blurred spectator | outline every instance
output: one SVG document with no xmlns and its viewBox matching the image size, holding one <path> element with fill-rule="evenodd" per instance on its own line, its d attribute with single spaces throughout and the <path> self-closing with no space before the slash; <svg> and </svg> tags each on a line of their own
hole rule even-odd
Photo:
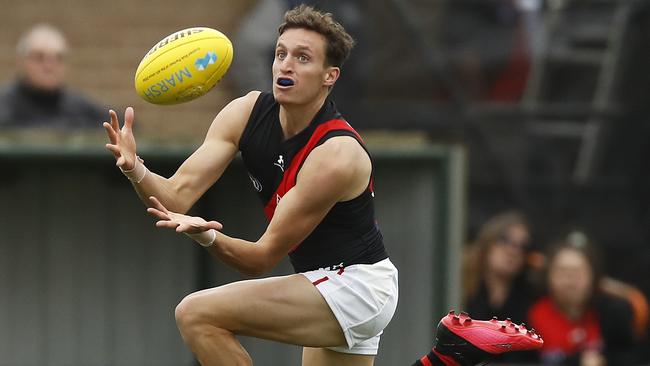
<svg viewBox="0 0 650 366">
<path fill-rule="evenodd" d="M 58 29 L 48 25 L 36 25 L 21 37 L 16 48 L 17 76 L 14 81 L 0 89 L 0 127 L 90 127 L 97 128 L 106 112 L 80 94 L 65 87 L 65 74 L 66 70 L 65 59 L 68 48 L 66 39 Z"/>
<path fill-rule="evenodd" d="M 520 323 L 525 321 L 527 312 L 534 299 L 528 279 L 527 274 L 526 254 L 530 246 L 530 230 L 524 217 L 516 212 L 506 212 L 493 217 L 484 224 L 480 229 L 475 243 L 468 249 L 464 265 L 464 277 L 466 296 L 465 308 L 469 314 L 478 319 L 489 319 L 494 316 L 501 318 L 510 318 L 515 322 Z M 525 362 L 531 360 L 531 354 L 506 354 L 495 361 L 504 362 Z"/>
<path fill-rule="evenodd" d="M 468 250 L 465 260 L 464 276 L 466 295 L 466 308 L 473 317 L 484 319 L 488 319 L 494 316 L 501 318 L 510 317 L 516 322 L 525 322 L 528 306 L 532 303 L 530 289 L 526 281 L 526 270 L 525 256 L 530 243 L 529 230 L 528 225 L 521 214 L 514 212 L 506 212 L 493 217 L 482 226 L 475 241 Z"/>
<path fill-rule="evenodd" d="M 548 256 L 545 278 L 547 294 L 534 304 L 529 313 L 530 325 L 541 334 L 545 342 L 540 354 L 541 361 L 545 364 L 554 364 L 583 366 L 626 365 L 634 365 L 634 332 L 630 305 L 623 300 L 606 295 L 599 290 L 601 275 L 599 266 L 594 253 L 583 236 L 572 236 L 567 241 L 552 248 Z"/>
</svg>

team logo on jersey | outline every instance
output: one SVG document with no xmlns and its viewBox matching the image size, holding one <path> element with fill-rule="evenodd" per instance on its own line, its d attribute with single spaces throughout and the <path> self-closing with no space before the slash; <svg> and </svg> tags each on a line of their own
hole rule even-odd
<svg viewBox="0 0 650 366">
<path fill-rule="evenodd" d="M 284 171 L 284 162 L 283 155 L 279 155 L 279 156 L 278 160 L 274 163 L 274 165 L 279 167 L 282 171 L 283 173 Z"/>
<path fill-rule="evenodd" d="M 249 178 L 251 181 L 255 190 L 258 192 L 261 192 L 263 188 L 261 183 L 252 175 L 249 172 Z"/>
</svg>

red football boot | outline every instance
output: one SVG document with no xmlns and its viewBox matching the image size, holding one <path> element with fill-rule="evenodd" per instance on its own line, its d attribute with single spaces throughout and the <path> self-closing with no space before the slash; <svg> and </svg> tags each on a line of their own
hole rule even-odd
<svg viewBox="0 0 650 366">
<path fill-rule="evenodd" d="M 532 329 L 527 329 L 524 324 L 517 325 L 508 319 L 500 321 L 495 318 L 488 321 L 482 321 L 471 319 L 468 314 L 464 313 L 457 314 L 453 311 L 440 320 L 438 326 L 435 349 L 442 354 L 453 357 L 461 366 L 472 366 L 487 362 L 491 356 L 508 352 L 540 349 L 543 344 L 542 338 Z"/>
</svg>

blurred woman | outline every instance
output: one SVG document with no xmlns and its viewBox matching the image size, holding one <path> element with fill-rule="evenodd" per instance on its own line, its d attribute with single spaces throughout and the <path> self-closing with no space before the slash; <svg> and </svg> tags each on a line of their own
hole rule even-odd
<svg viewBox="0 0 650 366">
<path fill-rule="evenodd" d="M 541 361 L 545 364 L 554 364 L 588 366 L 623 365 L 633 364 L 634 359 L 633 348 L 634 340 L 630 306 L 625 301 L 607 296 L 601 293 L 598 285 L 601 278 L 601 272 L 594 254 L 585 240 L 569 240 L 554 247 L 549 253 L 545 278 L 547 290 L 547 294 L 534 304 L 529 313 L 530 324 L 541 334 L 545 342 L 540 354 Z"/>
<path fill-rule="evenodd" d="M 521 214 L 514 212 L 507 212 L 496 216 L 487 221 L 481 228 L 474 244 L 468 249 L 464 267 L 465 301 L 467 311 L 474 317 L 480 319 L 489 319 L 494 316 L 501 318 L 510 317 L 515 322 L 520 323 L 525 321 L 528 308 L 532 301 L 532 293 L 526 277 L 526 255 L 530 245 L 530 238 L 529 227 L 525 219 Z"/>
<path fill-rule="evenodd" d="M 526 259 L 530 246 L 530 228 L 523 215 L 516 212 L 505 212 L 490 219 L 481 227 L 475 241 L 468 250 L 465 258 L 464 269 L 465 308 L 472 317 L 479 319 L 489 319 L 495 316 L 501 319 L 510 317 L 515 323 L 521 323 L 527 321 L 527 312 L 534 299 L 534 292 L 528 281 L 528 268 Z M 499 357 L 493 361 L 512 363 L 533 361 L 536 355 L 529 353 L 511 353 Z"/>
</svg>

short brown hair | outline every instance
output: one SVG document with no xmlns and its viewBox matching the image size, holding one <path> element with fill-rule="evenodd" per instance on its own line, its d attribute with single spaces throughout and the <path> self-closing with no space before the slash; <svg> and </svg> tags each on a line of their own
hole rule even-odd
<svg viewBox="0 0 650 366">
<path fill-rule="evenodd" d="M 288 29 L 300 28 L 310 30 L 320 34 L 325 37 L 327 41 L 326 50 L 326 65 L 332 66 L 341 67 L 349 55 L 355 43 L 354 39 L 348 34 L 342 25 L 334 20 L 331 13 L 326 13 L 316 10 L 312 7 L 303 4 L 286 12 L 284 16 L 284 21 L 279 28 L 279 34 L 283 34 Z"/>
</svg>

